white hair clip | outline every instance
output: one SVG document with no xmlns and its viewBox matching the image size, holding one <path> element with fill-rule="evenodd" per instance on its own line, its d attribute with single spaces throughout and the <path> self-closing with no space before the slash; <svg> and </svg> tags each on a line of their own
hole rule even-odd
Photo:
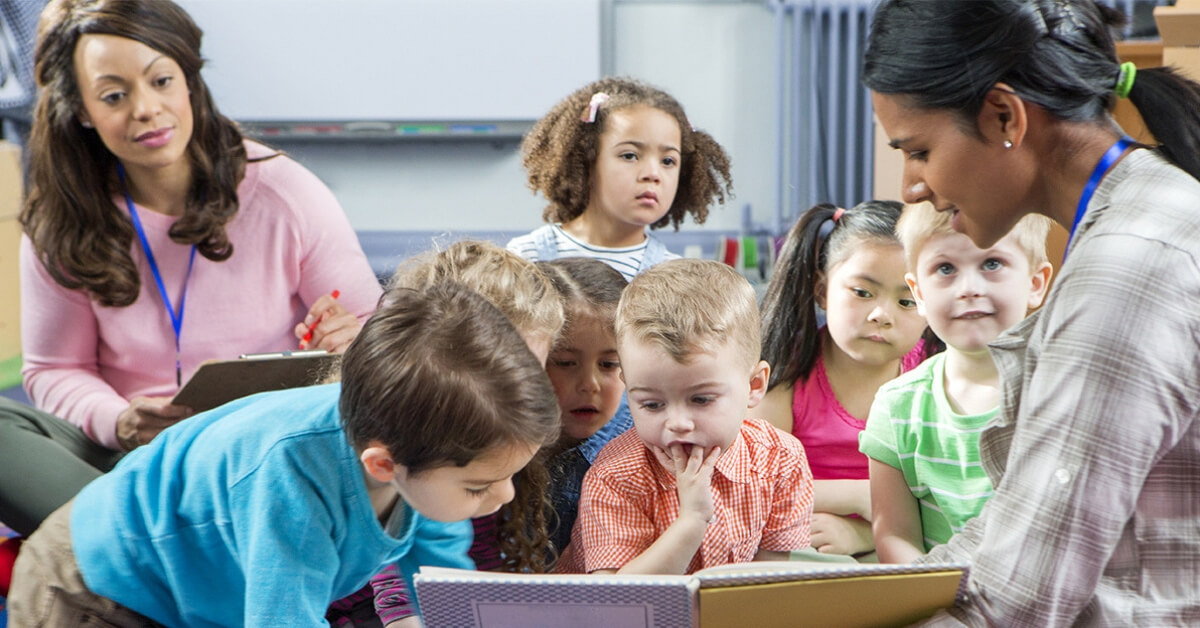
<svg viewBox="0 0 1200 628">
<path fill-rule="evenodd" d="M 581 121 L 589 124 L 594 123 L 599 109 L 603 104 L 609 101 L 610 97 L 607 93 L 600 92 L 593 94 L 586 109 L 581 117 Z"/>
</svg>

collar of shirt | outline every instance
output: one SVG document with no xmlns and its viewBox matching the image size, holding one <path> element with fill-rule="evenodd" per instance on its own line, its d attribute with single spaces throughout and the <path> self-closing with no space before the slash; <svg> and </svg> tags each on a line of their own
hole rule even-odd
<svg viewBox="0 0 1200 628">
<path fill-rule="evenodd" d="M 575 448 L 589 464 L 593 463 L 596 457 L 606 444 L 616 437 L 628 430 L 632 425 L 631 415 L 627 412 L 618 411 L 610 421 L 594 434 L 579 444 Z"/>
</svg>

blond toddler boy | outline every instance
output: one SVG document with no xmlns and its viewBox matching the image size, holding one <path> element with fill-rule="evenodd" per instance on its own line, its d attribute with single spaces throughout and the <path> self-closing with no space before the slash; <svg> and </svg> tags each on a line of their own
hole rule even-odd
<svg viewBox="0 0 1200 628">
<path fill-rule="evenodd" d="M 1046 258 L 1045 243 L 1050 223 L 1044 216 L 1027 215 L 1005 237 L 988 249 L 977 248 L 967 236 L 953 230 L 948 213 L 936 211 L 929 203 L 907 206 L 895 228 L 906 252 L 908 272 L 905 277 L 930 328 L 946 343 L 946 350 L 878 389 L 859 447 L 870 459 L 870 488 L 873 514 L 872 529 L 880 562 L 910 562 L 948 539 L 981 511 L 993 488 L 980 463 L 978 442 L 981 431 L 999 411 L 1000 379 L 987 344 L 1021 321 L 1043 301 L 1052 271 Z"/>
<path fill-rule="evenodd" d="M 811 474 L 800 442 L 762 420 L 745 418 L 764 396 L 770 367 L 760 359 L 760 323 L 754 292 L 745 279 L 730 267 L 713 261 L 683 259 L 664 262 L 636 277 L 623 293 L 617 312 L 615 335 L 635 428 L 606 445 L 584 478 L 578 519 L 559 570 L 575 572 L 681 574 L 728 563 L 786 559 L 788 552 L 808 546 L 813 495 Z"/>
</svg>

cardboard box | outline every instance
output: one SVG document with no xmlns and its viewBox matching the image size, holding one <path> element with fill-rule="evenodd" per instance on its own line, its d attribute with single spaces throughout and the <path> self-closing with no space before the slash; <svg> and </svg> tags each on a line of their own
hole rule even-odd
<svg viewBox="0 0 1200 628">
<path fill-rule="evenodd" d="M 1175 67 L 1192 80 L 1200 81 L 1200 0 L 1178 0 L 1175 6 L 1163 6 L 1155 7 L 1153 13 L 1163 45 L 1163 65 Z"/>
<path fill-rule="evenodd" d="M 12 385 L 10 368 L 14 361 L 18 370 L 21 347 L 19 322 L 20 316 L 20 302 L 18 256 L 21 228 L 17 220 L 22 200 L 22 175 L 20 149 L 10 142 L 0 140 L 0 367 L 0 388 L 6 388 Z"/>
</svg>

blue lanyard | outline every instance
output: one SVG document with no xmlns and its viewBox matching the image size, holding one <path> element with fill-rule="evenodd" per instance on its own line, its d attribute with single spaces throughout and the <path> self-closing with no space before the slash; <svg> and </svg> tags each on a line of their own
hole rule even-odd
<svg viewBox="0 0 1200 628">
<path fill-rule="evenodd" d="M 180 301 L 177 312 L 172 306 L 159 269 L 137 212 L 126 184 L 125 169 L 118 161 L 117 170 L 129 212 L 156 283 L 163 302 L 171 321 L 175 338 L 175 361 L 177 386 L 181 386 L 181 331 L 188 285 L 194 262 L 196 251 L 196 245 L 191 246 L 188 268 L 185 277 Z"/>
<path fill-rule="evenodd" d="M 1104 154 L 1093 170 L 1087 182 L 1081 195 L 1070 231 L 1065 251 L 1068 251 L 1077 228 L 1086 212 L 1094 192 L 1108 170 L 1112 167 L 1125 151 L 1135 141 L 1127 136 L 1123 136 L 1116 141 Z M 1064 251 L 1064 262 L 1067 256 Z"/>
</svg>

